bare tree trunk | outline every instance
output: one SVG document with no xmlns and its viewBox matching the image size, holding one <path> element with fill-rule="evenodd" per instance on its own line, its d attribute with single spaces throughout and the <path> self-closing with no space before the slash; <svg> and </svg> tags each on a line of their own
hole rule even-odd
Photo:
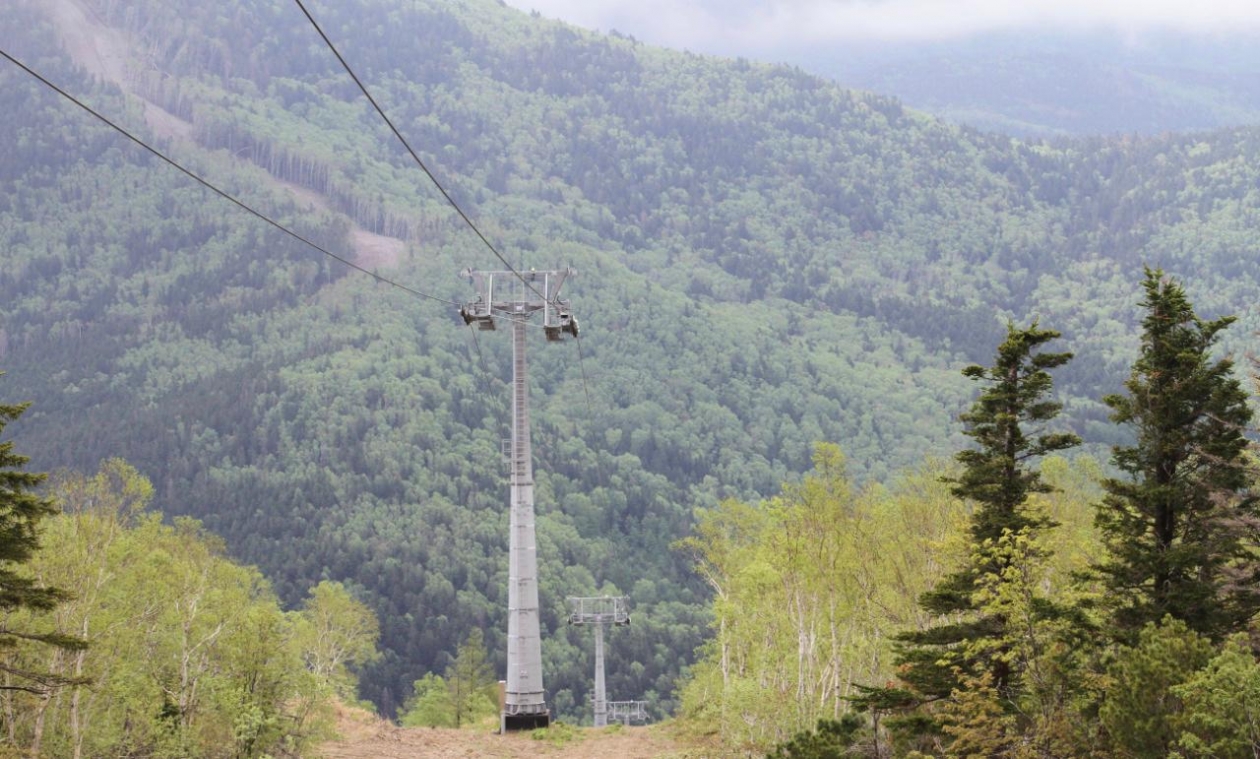
<svg viewBox="0 0 1260 759">
<path fill-rule="evenodd" d="M 32 759 L 40 759 L 43 733 L 45 724 L 45 718 L 48 708 L 52 701 L 52 697 L 50 693 L 45 693 L 40 696 L 40 703 L 36 710 L 30 749 L 30 755 Z"/>
<path fill-rule="evenodd" d="M 82 716 L 80 710 L 82 692 L 82 686 L 75 686 L 70 699 L 70 725 L 73 748 L 73 759 L 82 759 L 82 748 L 85 736 L 82 726 Z M 82 677 L 86 650 L 82 650 L 76 653 L 75 659 L 74 674 L 76 678 Z M 83 638 L 87 636 L 87 624 L 85 619 L 83 630 Z"/>
<path fill-rule="evenodd" d="M 15 691 L 6 689 L 3 693 L 3 708 L 6 720 L 7 734 L 7 740 L 10 745 L 16 746 L 17 742 L 17 719 L 16 710 L 14 705 Z M 12 676 L 6 672 L 4 680 L 6 685 L 12 685 Z"/>
</svg>

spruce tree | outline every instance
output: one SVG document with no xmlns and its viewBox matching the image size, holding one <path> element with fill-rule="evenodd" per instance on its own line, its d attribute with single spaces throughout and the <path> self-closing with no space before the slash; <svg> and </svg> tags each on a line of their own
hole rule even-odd
<svg viewBox="0 0 1260 759">
<path fill-rule="evenodd" d="M 65 591 L 44 585 L 21 571 L 22 565 L 29 560 L 38 548 L 38 525 L 46 517 L 57 512 L 52 500 L 37 495 L 34 491 L 46 478 L 45 474 L 22 471 L 30 459 L 15 452 L 13 441 L 0 442 L 0 610 L 7 612 L 25 609 L 36 611 L 49 611 L 67 597 Z M 71 649 L 81 648 L 86 644 L 78 638 L 54 633 L 39 633 L 16 630 L 0 624 L 0 671 L 11 676 L 6 684 L 0 684 L 0 690 L 21 690 L 39 693 L 78 681 L 30 670 L 13 664 L 5 652 L 25 640 Z M 29 404 L 8 405 L 0 404 L 0 433 L 26 410 Z"/>
<path fill-rule="evenodd" d="M 1116 638 L 1131 645 L 1144 625 L 1170 616 L 1215 641 L 1244 628 L 1260 609 L 1260 571 L 1254 537 L 1260 518 L 1257 501 L 1247 491 L 1251 479 L 1245 459 L 1246 430 L 1253 416 L 1229 358 L 1212 359 L 1212 348 L 1234 317 L 1203 321 L 1195 313 L 1180 284 L 1147 267 L 1140 353 L 1125 384 L 1126 394 L 1105 397 L 1115 422 L 1133 428 L 1135 445 L 1113 447 L 1113 462 L 1125 477 L 1107 479 L 1095 519 L 1106 540 L 1109 555 L 1095 568 L 1105 585 Z"/>
<path fill-rule="evenodd" d="M 965 680 L 985 677 L 993 690 L 1008 699 L 1016 676 L 1008 657 L 1001 656 L 999 641 L 1008 636 L 1007 621 L 999 615 L 981 613 L 974 599 L 982 586 L 1000 580 L 1005 568 L 1001 552 L 992 550 L 1006 534 L 1031 534 L 1049 525 L 1048 520 L 1025 507 L 1030 494 L 1052 491 L 1032 465 L 1033 459 L 1077 445 L 1080 440 L 1074 434 L 1045 432 L 1041 428 L 1058 414 L 1062 404 L 1049 399 L 1053 384 L 1049 371 L 1071 360 L 1071 352 L 1042 352 L 1043 345 L 1060 336 L 1056 331 L 1041 329 L 1036 322 L 1024 329 L 1010 323 L 992 367 L 974 365 L 962 370 L 965 376 L 987 385 L 969 411 L 962 415 L 965 432 L 977 445 L 955 455 L 963 468 L 959 477 L 951 480 L 953 493 L 976 504 L 969 527 L 969 559 L 920 598 L 921 607 L 946 621 L 925 630 L 905 632 L 898 636 L 897 664 L 904 687 L 868 689 L 854 702 L 860 707 L 897 712 L 949 697 Z M 933 719 L 921 715 L 902 720 L 912 731 L 933 730 Z M 996 641 L 983 662 L 970 653 L 987 647 L 970 645 L 983 640 Z"/>
</svg>

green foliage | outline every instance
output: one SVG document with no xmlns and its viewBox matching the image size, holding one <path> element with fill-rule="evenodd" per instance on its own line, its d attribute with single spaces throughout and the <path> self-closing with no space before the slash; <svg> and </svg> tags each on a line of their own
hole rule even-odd
<svg viewBox="0 0 1260 759">
<path fill-rule="evenodd" d="M 866 723 L 855 714 L 846 714 L 837 720 L 819 720 L 814 730 L 799 733 L 790 740 L 779 745 L 767 755 L 767 759 L 839 759 L 849 752 Z"/>
<path fill-rule="evenodd" d="M 1175 755 L 1189 757 L 1219 757 L 1223 759 L 1254 757 L 1260 749 L 1260 667 L 1246 635 L 1240 634 L 1230 638 L 1211 661 L 1182 684 L 1171 687 L 1171 695 L 1182 701 L 1182 712 L 1175 724 L 1182 729 Z"/>
<path fill-rule="evenodd" d="M 973 597 L 978 612 L 1005 622 L 1000 633 L 990 638 L 980 637 L 960 643 L 966 659 L 996 663 L 978 676 L 960 672 L 961 682 L 941 710 L 943 729 L 952 739 L 949 745 L 950 754 L 1006 756 L 1077 755 L 1092 754 L 1097 740 L 1092 715 L 1106 682 L 1095 673 L 1097 648 L 1094 638 L 1097 622 L 1082 610 L 1079 588 L 1062 588 L 1052 597 L 1047 592 L 1050 562 L 1042 532 L 1028 527 L 1016 534 L 1007 533 L 1001 540 L 981 545 L 977 559 L 1002 567 L 1000 573 L 985 575 Z M 1012 683 L 1002 689 L 996 688 L 994 670 L 1013 673 Z"/>
<path fill-rule="evenodd" d="M 583 272 L 570 291 L 583 324 L 586 379 L 559 345 L 532 353 L 544 668 L 560 716 L 578 720 L 590 679 L 589 644 L 564 626 L 564 596 L 617 590 L 633 595 L 637 624 L 617 637 L 608 690 L 649 698 L 656 717 L 676 709 L 675 681 L 710 628 L 709 590 L 667 546 L 692 529 L 695 509 L 768 498 L 810 466 L 816 441 L 844 441 L 852 481 L 891 512 L 864 540 L 893 542 L 904 531 L 914 549 L 878 557 L 865 580 L 878 600 L 836 602 L 862 631 L 848 643 L 875 683 L 890 679 L 887 635 L 928 624 L 911 599 L 970 552 L 929 546 L 937 528 L 897 520 L 946 512 L 936 491 L 918 511 L 905 491 L 878 498 L 873 484 L 960 442 L 955 416 L 969 393 L 957 367 L 985 359 L 1012 314 L 1052 313 L 1078 358 L 1062 370 L 1065 409 L 1094 446 L 1118 442 L 1096 388 L 1119 383 L 1130 361 L 1130 274 L 1142 259 L 1196 273 L 1197 300 L 1207 309 L 1260 300 L 1255 242 L 1260 164 L 1253 132 L 1046 144 L 1018 143 L 929 120 L 886 98 L 847 91 L 796 70 L 664 51 L 530 17 L 493 1 L 365 0 L 320 9 L 322 21 L 447 188 L 513 260 L 545 267 L 569 261 Z M 0 352 L 18 396 L 36 401 L 22 421 L 23 448 L 39 461 L 87 470 L 121 452 L 153 481 L 163 511 L 200 518 L 239 560 L 257 565 L 289 608 L 323 579 L 343 583 L 381 619 L 381 658 L 363 668 L 361 693 L 389 715 L 424 672 L 444 672 L 467 630 L 483 628 L 496 670 L 504 665 L 506 498 L 499 462 L 509 361 L 505 341 L 484 334 L 475 346 L 442 304 L 417 302 L 342 269 L 218 202 L 8 67 L 0 76 L 0 217 Z M 13 2 L 0 19 L 0 33 L 61 83 L 296 230 L 420 290 L 457 301 L 470 295 L 457 271 L 487 262 L 301 21 L 275 2 L 90 1 L 90 17 L 128 40 L 125 83 L 99 82 L 61 53 L 47 3 Z M 747 701 L 759 730 L 775 720 L 752 678 L 727 692 Z M 792 691 L 793 721 L 757 739 L 775 740 L 816 722 Z"/>
<path fill-rule="evenodd" d="M 531 739 L 545 742 L 554 746 L 565 746 L 583 739 L 583 734 L 573 726 L 563 722 L 553 722 L 549 727 L 536 729 L 530 732 Z"/>
<path fill-rule="evenodd" d="M 404 705 L 399 723 L 404 727 L 456 727 L 456 708 L 451 691 L 443 677 L 428 672 L 424 677 L 414 683 L 412 695 Z"/>
<path fill-rule="evenodd" d="M 1260 597 L 1253 590 L 1260 573 L 1249 525 L 1260 515 L 1260 506 L 1245 490 L 1251 478 L 1244 454 L 1248 444 L 1245 434 L 1253 416 L 1230 359 L 1212 359 L 1212 350 L 1234 317 L 1201 321 L 1179 283 L 1148 267 L 1143 285 L 1145 290 L 1141 352 L 1126 383 L 1127 394 L 1106 397 L 1114 422 L 1133 428 L 1136 444 L 1113 448 L 1113 463 L 1127 478 L 1109 478 L 1102 483 L 1107 493 L 1097 511 L 1098 526 L 1107 539 L 1108 555 L 1097 567 L 1106 585 L 1114 632 L 1123 640 L 1130 640 L 1146 625 L 1170 615 L 1216 641 L 1246 626 L 1260 609 Z"/>
<path fill-rule="evenodd" d="M 376 646 L 379 635 L 379 623 L 372 611 L 363 603 L 355 599 L 341 583 L 326 580 L 311 589 L 298 618 L 298 644 L 304 649 L 307 668 L 318 678 L 332 684 L 339 698 L 346 700 L 353 700 L 358 678 L 353 671 L 379 658 Z"/>
<path fill-rule="evenodd" d="M 953 497 L 938 465 L 907 473 L 887 485 L 851 492 L 833 447 L 820 448 L 818 469 L 802 483 L 786 486 L 784 497 L 757 505 L 728 502 L 715 511 L 701 513 L 696 535 L 681 543 L 716 590 L 714 639 L 703 651 L 682 689 L 683 716 L 692 730 L 719 736 L 727 748 L 766 752 L 823 719 L 840 719 L 845 701 L 857 701 L 871 713 L 870 729 L 851 748 L 857 752 L 923 752 L 948 739 L 936 714 L 904 711 L 922 696 L 897 686 L 899 672 L 893 666 L 892 633 L 906 628 L 925 630 L 935 621 L 915 601 L 951 566 L 960 564 L 969 545 L 965 503 Z M 1005 715 L 1020 713 L 1009 733 L 1021 742 L 1061 755 L 1087 755 L 1096 743 L 1090 715 L 1102 686 L 1094 673 L 1093 620 L 1048 608 L 1046 594 L 1067 607 L 1078 597 L 1067 578 L 1086 563 L 1094 537 L 1089 504 L 1098 489 L 1089 481 L 1098 466 L 1083 458 L 1070 462 L 1051 455 L 1042 470 L 1056 491 L 1034 494 L 1028 507 L 1052 516 L 1068 534 L 1085 537 L 1079 547 L 1087 553 L 1052 554 L 1039 543 L 1059 539 L 1058 529 L 1035 539 L 1015 534 L 976 550 L 984 554 L 969 560 L 997 562 L 1005 569 L 976 590 L 977 611 L 1009 620 L 1007 625 L 971 642 L 963 656 L 1004 661 L 1021 674 L 1020 685 L 992 703 Z M 793 679 L 801 666 L 816 661 L 817 671 L 833 672 L 842 667 L 853 673 L 833 691 L 818 689 L 813 678 Z M 821 547 L 834 540 L 838 553 L 802 550 L 803 566 L 792 570 L 791 534 L 811 534 Z M 814 589 L 798 606 L 788 591 Z M 826 594 L 830 582 L 853 593 Z M 809 515 L 809 531 L 790 526 Z M 847 645 L 833 649 L 827 645 L 832 634 Z M 788 499 L 788 494 L 811 493 L 811 500 Z M 819 707 L 832 693 L 846 697 Z M 822 614 L 834 607 L 835 618 Z"/>
<path fill-rule="evenodd" d="M 963 759 L 980 759 L 1012 756 L 1019 740 L 1017 720 L 1006 708 L 1004 695 L 993 683 L 993 671 L 985 671 L 978 676 L 963 675 L 959 687 L 954 693 L 952 699 L 943 706 L 940 713 L 941 729 L 949 738 L 948 756 Z"/>
<path fill-rule="evenodd" d="M 1000 344 L 992 367 L 973 365 L 963 369 L 964 376 L 987 384 L 969 411 L 961 415 L 965 435 L 972 438 L 978 448 L 962 450 L 955 455 L 964 470 L 954 482 L 953 494 L 979 504 L 969 530 L 976 545 L 1002 538 L 1007 533 L 1017 533 L 1038 525 L 1038 520 L 1025 512 L 1024 505 L 1030 494 L 1050 492 L 1039 472 L 1025 462 L 1079 445 L 1080 437 L 1069 433 L 1040 433 L 1030 436 L 1026 428 L 1042 426 L 1057 416 L 1063 404 L 1050 399 L 1053 385 L 1049 370 L 1065 365 L 1073 356 L 1071 352 L 1045 353 L 1042 345 L 1061 336 L 1058 332 L 1039 328 L 1036 322 L 1024 329 L 1008 323 L 1006 339 Z"/>
<path fill-rule="evenodd" d="M 452 707 L 455 727 L 475 724 L 482 719 L 498 717 L 497 681 L 485 649 L 483 634 L 479 629 L 474 629 L 460 646 L 456 657 L 446 672 L 446 682 Z"/>
<path fill-rule="evenodd" d="M 962 371 L 968 377 L 988 384 L 963 418 L 966 433 L 978 445 L 955 456 L 963 468 L 960 476 L 950 479 L 953 495 L 977 504 L 969 520 L 969 555 L 963 563 L 920 597 L 921 606 L 940 620 L 927 628 L 899 632 L 898 675 L 910 692 L 895 707 L 920 706 L 944 699 L 954 699 L 954 708 L 968 710 L 967 715 L 944 715 L 964 753 L 984 753 L 983 744 L 995 750 L 1007 728 L 988 720 L 989 711 L 1011 712 L 1026 688 L 1024 677 L 1044 644 L 1039 626 L 1049 617 L 1063 614 L 1035 590 L 1044 565 L 1038 534 L 1049 521 L 1026 505 L 1030 495 L 1053 492 L 1031 461 L 1080 443 L 1074 434 L 1024 431 L 1029 427 L 1040 427 L 1057 416 L 1062 404 L 1048 399 L 1053 386 L 1049 370 L 1066 364 L 1072 354 L 1044 352 L 1043 345 L 1060 334 L 1033 325 L 1020 329 L 1011 323 L 991 368 L 973 365 Z M 875 691 L 858 700 L 862 706 L 874 709 Z M 991 698 L 970 692 L 969 683 L 984 688 Z M 972 720 L 980 720 L 997 732 L 986 734 Z"/>
<path fill-rule="evenodd" d="M 733 501 L 700 513 L 695 535 L 679 544 L 695 557 L 697 569 L 714 588 L 714 639 L 692 670 L 682 692 L 683 715 L 719 735 L 728 745 L 762 752 L 824 719 L 838 719 L 846 709 L 844 699 L 862 682 L 885 682 L 893 676 L 888 640 L 898 627 L 924 623 L 913 600 L 939 576 L 939 545 L 961 530 L 963 504 L 950 496 L 937 467 L 927 466 L 886 488 L 853 492 L 836 446 L 819 445 L 814 471 L 799 484 L 785 485 L 782 496 L 754 506 Z"/>
<path fill-rule="evenodd" d="M 1115 752 L 1122 757 L 1166 756 L 1181 735 L 1178 725 L 1184 708 L 1177 687 L 1194 679 L 1196 671 L 1208 664 L 1213 652 L 1211 643 L 1183 621 L 1168 617 L 1161 623 L 1150 623 L 1140 631 L 1136 646 L 1120 648 L 1107 671 L 1110 681 L 1099 711 L 1099 719 Z"/>
<path fill-rule="evenodd" d="M 30 579 L 60 583 L 71 595 L 53 610 L 11 613 L 7 623 L 33 641 L 39 635 L 76 635 L 92 643 L 50 658 L 30 643 L 11 648 L 9 661 L 25 666 L 50 660 L 51 676 L 87 684 L 41 696 L 6 689 L 0 696 L 10 743 L 55 756 L 107 755 L 260 757 L 303 750 L 329 734 L 330 718 L 325 711 L 341 673 L 307 668 L 327 652 L 311 650 L 309 613 L 320 605 L 317 600 L 300 613 L 285 613 L 258 570 L 234 565 L 223 556 L 223 544 L 188 518 L 164 525 L 160 515 L 146 511 L 154 488 L 134 467 L 113 458 L 91 477 L 67 472 L 53 478 L 52 493 L 63 513 L 47 519 L 43 548 L 29 560 Z M 343 614 L 322 627 L 327 636 L 340 640 L 352 639 L 358 628 L 341 629 L 336 621 L 353 622 Z M 315 600 L 339 589 L 324 587 L 311 594 Z"/>
<path fill-rule="evenodd" d="M 53 501 L 34 492 L 47 475 L 23 471 L 31 459 L 16 452 L 14 441 L 0 441 L 0 610 L 9 616 L 25 612 L 49 612 L 70 597 L 67 591 L 29 573 L 28 564 L 40 546 L 39 531 L 43 522 L 58 511 Z M 74 634 L 61 631 L 39 631 L 24 629 L 19 625 L 5 624 L 0 631 L 0 673 L 3 677 L 0 691 L 20 691 L 36 694 L 46 699 L 59 688 L 81 682 L 82 678 L 48 670 L 42 664 L 31 661 L 24 662 L 14 654 L 29 643 L 52 647 L 54 659 L 83 649 L 88 643 Z M 0 404 L 0 433 L 26 411 L 30 404 Z"/>
</svg>

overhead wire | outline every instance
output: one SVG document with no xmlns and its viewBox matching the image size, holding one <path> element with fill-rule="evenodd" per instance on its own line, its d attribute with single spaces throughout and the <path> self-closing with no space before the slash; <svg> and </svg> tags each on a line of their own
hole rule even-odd
<svg viewBox="0 0 1260 759">
<path fill-rule="evenodd" d="M 45 77 L 1 48 L 0 57 L 4 58 L 48 88 L 166 164 L 221 198 L 316 251 L 385 285 L 391 286 L 422 299 L 436 301 L 441 304 L 460 306 L 457 301 L 426 293 L 383 276 L 331 251 L 245 203 L 151 145 Z M 539 292 L 494 246 L 440 183 L 427 166 L 365 86 L 301 0 L 294 0 L 328 47 L 396 137 L 451 206 L 480 239 L 523 285 L 549 303 L 547 295 Z M 576 337 L 578 362 L 582 378 L 582 391 L 586 398 L 587 413 L 595 420 L 595 407 L 591 401 L 590 383 L 587 377 L 581 337 Z M 473 342 L 485 377 L 491 376 L 474 329 Z M 519 322 L 510 315 L 494 314 L 491 308 L 488 312 L 491 318 Z"/>
<path fill-rule="evenodd" d="M 420 291 L 379 274 L 313 241 L 239 199 L 167 155 L 59 86 L 7 51 L 0 49 L 0 56 L 7 60 L 43 85 L 101 122 L 144 150 L 220 197 L 283 233 L 347 267 L 372 277 L 375 281 L 398 289 L 420 298 L 458 307 L 461 303 Z M 295 0 L 375 108 L 438 189 L 479 237 L 523 284 L 546 301 L 546 296 L 540 292 L 493 247 L 470 219 L 446 192 L 376 102 L 299 0 Z M 509 322 L 525 321 L 526 325 L 542 329 L 540 325 L 505 314 L 496 314 L 491 310 L 490 317 Z"/>
<path fill-rule="evenodd" d="M 417 297 L 459 307 L 458 302 L 425 293 L 374 272 L 322 246 L 249 205 L 178 162 L 76 97 L 3 49 L 0 49 L 0 56 L 5 59 L 48 88 L 155 157 L 188 177 L 206 189 L 295 240 L 352 269 L 368 275 L 378 282 L 398 289 Z M 309 18 L 371 102 L 436 186 L 476 233 L 522 283 L 546 300 L 546 296 L 538 291 L 494 249 L 472 222 L 444 190 L 376 103 L 315 22 L 307 12 Z M 577 338 L 580 366 L 588 409 L 593 418 L 593 409 L 581 349 L 580 338 Z M 470 329 L 475 349 L 484 374 L 488 379 L 492 376 L 487 367 L 475 330 Z M 529 326 L 542 327 L 531 322 L 502 314 L 495 315 L 491 309 L 490 317 L 511 322 L 523 321 Z M 501 409 L 495 409 L 502 424 Z M 295 0 L 304 11 L 301 0 Z"/>
<path fill-rule="evenodd" d="M 119 133 L 143 149 L 217 195 L 282 232 L 350 268 L 368 275 L 378 282 L 394 287 L 417 297 L 457 306 L 457 302 L 422 292 L 381 275 L 327 249 L 250 206 L 179 163 L 66 91 L 6 51 L 0 49 L 1 56 L 58 94 Z"/>
<path fill-rule="evenodd" d="M 540 292 L 524 275 L 507 260 L 482 232 L 439 181 L 389 117 L 308 9 L 302 0 L 293 0 L 353 81 L 418 166 L 422 170 L 439 192 L 480 240 L 501 263 L 530 290 L 545 302 L 552 303 L 545 293 Z"/>
<path fill-rule="evenodd" d="M 595 424 L 594 406 L 592 402 L 585 365 L 580 333 L 575 338 L 579 360 L 579 367 L 591 425 Z M 598 448 L 595 452 L 597 469 L 600 475 L 601 485 L 605 488 L 609 487 L 609 482 L 600 457 Z"/>
<path fill-rule="evenodd" d="M 575 338 L 579 359 L 579 366 L 583 384 L 584 394 L 587 402 L 588 410 L 594 422 L 594 413 L 590 395 L 587 376 L 585 368 L 584 357 L 582 349 L 580 336 Z"/>
</svg>

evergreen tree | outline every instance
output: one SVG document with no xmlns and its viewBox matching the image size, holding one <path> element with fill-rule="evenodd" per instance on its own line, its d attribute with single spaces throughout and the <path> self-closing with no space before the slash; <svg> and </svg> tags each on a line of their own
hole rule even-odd
<svg viewBox="0 0 1260 759">
<path fill-rule="evenodd" d="M 483 634 L 480 629 L 473 629 L 465 642 L 458 647 L 456 659 L 446 671 L 446 682 L 454 709 L 455 727 L 459 727 L 482 716 L 494 713 L 492 690 L 496 683 L 492 666 L 486 651 Z"/>
<path fill-rule="evenodd" d="M 921 598 L 921 605 L 936 616 L 949 617 L 976 610 L 974 597 L 985 577 L 1000 577 L 1005 567 L 1000 554 L 985 550 L 1009 534 L 1031 532 L 1048 525 L 1046 519 L 1024 508 L 1029 495 L 1052 490 L 1029 464 L 1032 459 L 1080 444 L 1078 436 L 1068 433 L 1026 434 L 1026 426 L 1043 424 L 1057 416 L 1062 404 L 1046 399 L 1053 387 L 1049 371 L 1071 360 L 1072 353 L 1046 353 L 1039 350 L 1042 345 L 1060 336 L 1056 331 L 1040 329 L 1035 322 L 1023 330 L 1011 324 L 992 367 L 973 365 L 963 370 L 964 376 L 990 384 L 961 419 L 978 447 L 959 452 L 955 457 L 965 469 L 953 483 L 953 494 L 977 504 L 969 528 L 972 558 Z M 907 633 L 900 638 L 915 648 L 903 649 L 910 667 L 905 679 L 927 696 L 944 697 L 958 685 L 957 678 L 947 666 L 941 666 L 941 647 L 1002 634 L 1003 619 L 973 616 L 918 632 Z M 999 657 L 992 662 L 993 687 L 1000 692 L 1008 688 L 1012 675 Z"/>
<path fill-rule="evenodd" d="M 1253 534 L 1260 518 L 1256 500 L 1245 492 L 1251 480 L 1244 457 L 1248 442 L 1243 435 L 1253 416 L 1229 358 L 1213 360 L 1209 355 L 1221 332 L 1235 320 L 1232 316 L 1204 322 L 1195 313 L 1181 286 L 1158 270 L 1146 269 L 1144 306 L 1146 310 L 1140 354 L 1125 385 L 1128 394 L 1105 397 L 1115 422 L 1133 428 L 1137 443 L 1113 448 L 1113 462 L 1127 477 L 1106 479 L 1096 521 L 1106 541 L 1109 555 L 1095 568 L 1107 587 L 1113 625 L 1119 638 L 1131 644 L 1144 626 L 1168 615 L 1216 641 L 1244 627 L 1260 608 L 1260 565 L 1255 558 Z"/>
<path fill-rule="evenodd" d="M 52 501 L 33 492 L 46 478 L 45 474 L 22 471 L 30 459 L 15 452 L 13 441 L 0 442 L 0 610 L 11 612 L 19 610 L 46 611 L 54 608 L 68 596 L 63 590 L 45 585 L 23 571 L 23 565 L 29 561 L 39 546 L 38 527 L 44 518 L 56 513 L 56 507 Z M 65 649 L 82 649 L 86 642 L 70 635 L 15 630 L 0 624 L 0 671 L 7 675 L 0 689 L 46 693 L 58 687 L 74 683 L 77 679 L 31 670 L 15 663 L 13 657 L 3 654 L 14 649 L 23 641 L 42 643 Z M 25 411 L 29 404 L 0 405 L 0 432 Z"/>
<path fill-rule="evenodd" d="M 898 665 L 904 688 L 867 689 L 856 702 L 859 707 L 896 711 L 947 698 L 981 676 L 993 692 L 1009 703 L 1017 675 L 1012 657 L 1003 655 L 1008 622 L 1002 613 L 984 613 L 977 600 L 981 590 L 1002 582 L 1009 556 L 996 548 L 1007 534 L 1030 537 L 1050 521 L 1025 507 L 1029 495 L 1053 490 L 1030 464 L 1036 458 L 1077 445 L 1080 439 L 1073 434 L 1032 431 L 1056 417 L 1062 404 L 1048 399 L 1053 384 L 1049 371 L 1069 361 L 1073 354 L 1042 352 L 1042 346 L 1060 335 L 1034 323 L 1025 329 L 1010 324 L 992 367 L 972 365 L 962 371 L 966 377 L 989 384 L 962 419 L 976 447 L 956 454 L 964 471 L 951 481 L 953 494 L 976 505 L 970 521 L 968 560 L 919 599 L 922 608 L 948 621 L 926 629 L 899 634 Z M 913 731 L 934 728 L 934 723 L 919 716 L 904 723 Z M 1041 613 L 1050 613 L 1050 603 L 1041 602 Z"/>
<path fill-rule="evenodd" d="M 790 740 L 780 744 L 768 755 L 766 759 L 837 759 L 846 755 L 854 756 L 853 746 L 862 732 L 863 722 L 857 715 L 846 714 L 835 720 L 820 719 L 814 731 L 803 731 L 797 734 Z"/>
<path fill-rule="evenodd" d="M 1150 757 L 1181 756 L 1169 753 L 1180 732 L 1178 725 L 1184 707 L 1177 689 L 1192 679 L 1202 681 L 1202 670 L 1213 656 L 1213 644 L 1178 620 L 1166 619 L 1161 622 L 1148 624 L 1138 633 L 1136 646 L 1118 646 L 1107 670 L 1108 685 L 1098 709 L 1098 720 L 1116 757 Z"/>
<path fill-rule="evenodd" d="M 1178 744 L 1186 756 L 1233 757 L 1254 757 L 1260 753 L 1260 664 L 1253 653 L 1248 634 L 1240 633 L 1227 640 L 1221 651 L 1203 668 L 1198 670 L 1180 685 L 1173 685 L 1168 689 L 1171 697 L 1180 700 L 1182 711 L 1177 721 L 1180 727 Z"/>
</svg>

